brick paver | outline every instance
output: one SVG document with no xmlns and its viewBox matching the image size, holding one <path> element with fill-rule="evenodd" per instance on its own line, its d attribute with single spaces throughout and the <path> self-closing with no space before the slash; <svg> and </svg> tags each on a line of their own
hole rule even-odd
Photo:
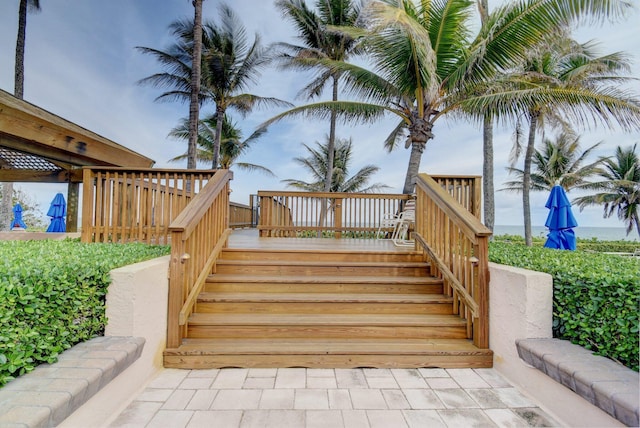
<svg viewBox="0 0 640 428">
<path fill-rule="evenodd" d="M 335 427 L 355 428 L 398 427 L 507 427 L 560 426 L 552 418 L 512 386 L 493 369 L 310 369 L 297 368 L 293 369 L 227 369 L 198 371 L 166 369 L 111 423 L 110 427 L 204 427 L 213 426 L 225 428 L 262 427 L 293 428 Z"/>
</svg>

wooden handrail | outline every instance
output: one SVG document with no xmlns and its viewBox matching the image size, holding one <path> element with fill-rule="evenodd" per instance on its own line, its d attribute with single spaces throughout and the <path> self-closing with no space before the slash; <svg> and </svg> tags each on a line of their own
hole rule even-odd
<svg viewBox="0 0 640 428">
<path fill-rule="evenodd" d="M 417 199 L 415 239 L 417 247 L 423 249 L 427 258 L 431 262 L 433 274 L 442 278 L 444 282 L 444 293 L 453 298 L 453 312 L 467 321 L 467 335 L 477 347 L 484 349 L 489 347 L 488 287 L 489 283 L 488 254 L 488 242 L 491 232 L 463 205 L 457 200 L 456 195 L 450 194 L 451 186 L 443 186 L 426 174 L 420 174 L 416 184 L 416 195 Z"/>
<path fill-rule="evenodd" d="M 329 192 L 260 191 L 258 191 L 258 199 L 260 209 L 258 227 L 261 236 L 278 237 L 372 237 L 377 231 L 382 217 L 387 214 L 400 212 L 403 201 L 410 199 L 411 195 L 395 194 L 351 193 Z M 348 234 L 343 232 L 354 232 Z"/>
<path fill-rule="evenodd" d="M 169 287 L 167 327 L 167 348 L 177 348 L 186 334 L 188 318 L 193 309 L 196 298 L 203 286 L 207 277 L 213 270 L 217 257 L 226 244 L 230 232 L 229 225 L 229 183 L 233 174 L 227 170 L 218 170 L 204 187 L 170 225 L 169 230 L 171 234 L 171 252 L 169 276 Z"/>
</svg>

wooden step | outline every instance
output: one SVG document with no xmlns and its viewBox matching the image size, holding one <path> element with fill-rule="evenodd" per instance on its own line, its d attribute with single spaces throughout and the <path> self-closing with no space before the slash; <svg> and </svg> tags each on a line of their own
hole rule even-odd
<svg viewBox="0 0 640 428">
<path fill-rule="evenodd" d="M 365 275 L 376 276 L 430 276 L 430 266 L 423 262 L 361 262 L 357 261 L 337 263 L 333 261 L 294 261 L 284 262 L 276 260 L 229 260 L 221 259 L 216 262 L 215 272 L 220 274 L 273 275 L 297 275 L 320 276 L 330 275 L 335 276 L 361 276 Z"/>
<path fill-rule="evenodd" d="M 296 314 L 420 314 L 428 313 L 435 314 L 452 314 L 452 298 L 442 295 L 416 294 L 330 293 L 260 293 L 252 292 L 218 293 L 204 292 L 199 295 L 197 307 L 197 313 L 249 313 Z"/>
<path fill-rule="evenodd" d="M 367 293 L 434 294 L 442 294 L 442 280 L 431 277 L 395 276 L 394 277 L 348 276 L 329 275 L 325 276 L 291 275 L 284 276 L 276 275 L 256 275 L 222 274 L 217 273 L 208 277 L 204 290 L 208 292 L 232 292 L 245 291 L 283 293 L 310 293 L 314 292 L 323 293 Z"/>
<path fill-rule="evenodd" d="M 492 367 L 492 351 L 477 349 L 468 339 L 374 339 L 322 339 L 318 338 L 286 339 L 254 339 L 239 338 L 235 339 L 186 339 L 178 349 L 167 349 L 164 354 L 165 367 L 190 368 L 251 367 L 284 367 L 345 368 L 365 367 L 396 368 L 434 367 L 454 368 L 463 367 Z"/>
<path fill-rule="evenodd" d="M 409 315 L 397 314 L 269 314 L 236 314 L 194 313 L 188 319 L 187 337 L 192 338 L 272 338 L 302 338 L 306 337 L 323 338 L 413 338 L 418 339 L 439 338 L 460 339 L 466 337 L 466 322 L 455 315 L 413 314 Z"/>
<path fill-rule="evenodd" d="M 220 259 L 231 260 L 277 260 L 282 261 L 286 260 L 305 261 L 330 261 L 339 262 L 346 261 L 351 262 L 355 261 L 364 262 L 420 262 L 424 260 L 421 253 L 411 250 L 406 252 L 388 251 L 362 252 L 356 252 L 341 250 L 324 251 L 316 250 L 286 250 L 272 249 L 268 251 L 261 249 L 227 248 L 222 251 Z"/>
</svg>

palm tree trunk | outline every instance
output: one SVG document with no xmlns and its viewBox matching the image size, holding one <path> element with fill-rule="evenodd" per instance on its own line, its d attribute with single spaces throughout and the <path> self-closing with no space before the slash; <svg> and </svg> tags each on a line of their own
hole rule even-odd
<svg viewBox="0 0 640 428">
<path fill-rule="evenodd" d="M 539 114 L 537 111 L 530 114 L 530 126 L 527 147 L 525 154 L 523 172 L 523 210 L 524 222 L 525 244 L 532 247 L 531 215 L 530 202 L 531 174 L 531 167 L 535 144 L 535 136 Z"/>
<path fill-rule="evenodd" d="M 213 153 L 212 169 L 217 169 L 219 165 L 220 151 L 221 140 L 222 130 L 225 112 L 221 107 L 217 107 L 216 112 L 216 126 Z"/>
<path fill-rule="evenodd" d="M 19 99 L 23 99 L 24 85 L 24 62 L 27 16 L 27 0 L 20 0 L 19 8 L 18 29 L 16 44 L 14 78 L 14 96 Z M 2 199 L 0 203 L 0 231 L 9 230 L 12 214 L 13 182 L 6 182 L 2 184 Z"/>
<path fill-rule="evenodd" d="M 330 120 L 330 127 L 327 151 L 327 169 L 324 184 L 324 192 L 330 192 L 332 184 L 334 164 L 337 114 L 337 113 L 332 110 Z M 338 84 L 339 76 L 333 75 L 332 101 L 338 101 Z M 323 226 L 325 223 L 327 215 L 327 205 L 322 203 L 319 221 L 319 226 Z M 321 234 L 321 230 L 317 233 Z"/>
<path fill-rule="evenodd" d="M 0 202 L 0 231 L 10 230 L 10 224 L 12 216 L 12 206 L 13 186 L 13 182 L 6 182 L 2 184 L 2 199 Z"/>
<path fill-rule="evenodd" d="M 327 169 L 324 185 L 324 191 L 328 193 L 331 189 L 334 165 L 336 131 L 337 113 L 332 110 L 330 120 L 330 129 L 327 150 L 328 148 Z M 333 86 L 332 101 L 338 101 L 338 81 L 339 77 L 334 75 L 333 78 Z"/>
<path fill-rule="evenodd" d="M 187 157 L 187 169 L 196 169 L 196 155 L 198 136 L 199 108 L 199 99 L 201 75 L 202 34 L 202 0 L 193 0 L 193 5 L 195 10 L 194 15 L 193 39 L 194 39 L 192 58 L 191 83 L 191 92 L 189 114 L 189 137 Z"/>
<path fill-rule="evenodd" d="M 408 165 L 407 172 L 403 189 L 403 194 L 413 194 L 417 177 L 419 172 L 419 168 L 421 161 L 421 157 L 427 143 L 413 142 L 411 146 L 411 150 L 410 159 Z"/>
<path fill-rule="evenodd" d="M 19 13 L 18 32 L 17 36 L 15 57 L 14 90 L 14 94 L 18 99 L 23 99 L 24 83 L 24 65 L 25 43 L 26 35 L 27 13 L 27 0 L 20 0 Z"/>
<path fill-rule="evenodd" d="M 493 231 L 495 219 L 495 210 L 494 177 L 493 178 L 494 170 L 493 127 L 493 120 L 488 114 L 484 119 L 483 128 L 483 197 L 484 201 L 483 208 L 483 217 L 485 226 Z"/>
</svg>

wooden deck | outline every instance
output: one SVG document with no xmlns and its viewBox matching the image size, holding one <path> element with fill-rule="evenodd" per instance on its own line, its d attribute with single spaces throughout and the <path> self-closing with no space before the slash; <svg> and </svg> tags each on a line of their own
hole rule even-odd
<svg viewBox="0 0 640 428">
<path fill-rule="evenodd" d="M 259 232 L 255 229 L 239 229 L 233 231 L 229 238 L 228 248 L 234 248 L 241 249 L 246 248 L 268 250 L 290 250 L 313 251 L 320 250 L 325 251 L 348 252 L 393 252 L 403 254 L 409 254 L 414 252 L 412 248 L 395 246 L 390 240 L 362 239 L 341 239 L 319 238 L 281 238 L 259 237 Z"/>
</svg>

